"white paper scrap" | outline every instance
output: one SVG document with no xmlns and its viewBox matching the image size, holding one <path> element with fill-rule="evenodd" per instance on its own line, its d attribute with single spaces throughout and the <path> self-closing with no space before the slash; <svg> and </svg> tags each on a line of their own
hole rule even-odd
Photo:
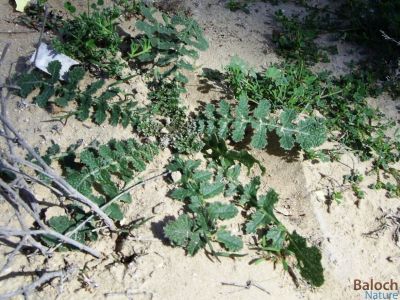
<svg viewBox="0 0 400 300">
<path fill-rule="evenodd" d="M 31 0 L 15 0 L 16 6 L 16 11 L 23 12 L 24 12 L 25 7 L 27 6 L 30 1 Z"/>
<path fill-rule="evenodd" d="M 57 52 L 48 45 L 44 43 L 41 43 L 38 49 L 38 53 L 37 58 L 35 63 L 35 67 L 47 73 L 48 73 L 47 68 L 50 62 L 57 61 L 61 62 L 60 79 L 65 80 L 65 75 L 73 65 L 78 65 L 79 62 L 63 54 Z M 35 58 L 36 51 L 35 51 L 30 60 L 32 64 Z"/>
</svg>

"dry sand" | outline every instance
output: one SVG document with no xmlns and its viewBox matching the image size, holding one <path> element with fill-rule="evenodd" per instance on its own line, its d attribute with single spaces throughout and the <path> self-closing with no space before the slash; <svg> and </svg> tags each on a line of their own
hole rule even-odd
<svg viewBox="0 0 400 300">
<path fill-rule="evenodd" d="M 328 211 L 324 196 L 333 182 L 342 182 L 343 175 L 349 174 L 349 168 L 339 163 L 313 163 L 296 159 L 290 159 L 271 148 L 266 151 L 251 151 L 261 160 L 267 171 L 262 178 L 262 189 L 273 188 L 281 195 L 277 210 L 283 223 L 307 237 L 309 243 L 321 248 L 326 281 L 322 288 L 312 289 L 300 280 L 300 287 L 296 288 L 290 276 L 278 265 L 267 262 L 256 265 L 249 265 L 249 261 L 256 257 L 255 252 L 247 251 L 248 255 L 239 259 L 223 259 L 220 263 L 211 261 L 201 252 L 194 257 L 185 256 L 182 249 L 169 247 L 162 239 L 162 225 L 168 217 L 177 215 L 182 206 L 165 196 L 171 186 L 162 180 L 152 182 L 134 191 L 132 204 L 124 206 L 126 223 L 141 217 L 155 217 L 135 232 L 135 238 L 128 238 L 122 247 L 122 254 L 114 254 L 115 236 L 106 236 L 91 245 L 105 255 L 99 260 L 78 252 L 58 253 L 48 262 L 39 257 L 27 258 L 20 254 L 10 272 L 25 272 L 44 267 L 53 270 L 65 266 L 65 261 L 78 266 L 83 272 L 64 284 L 63 290 L 58 299 L 304 299 L 364 299 L 362 293 L 353 290 L 352 283 L 355 278 L 366 280 L 370 278 L 382 281 L 398 279 L 400 250 L 392 240 L 390 227 L 375 239 L 362 235 L 380 226 L 378 219 L 385 212 L 398 210 L 398 199 L 387 199 L 382 191 L 372 191 L 366 187 L 374 179 L 367 176 L 362 185 L 367 194 L 357 207 L 351 190 L 345 191 L 342 204 L 333 203 Z M 274 52 L 270 37 L 274 26 L 273 13 L 277 8 L 266 3 L 258 3 L 251 6 L 251 14 L 230 11 L 224 7 L 224 1 L 197 0 L 187 2 L 194 17 L 203 27 L 210 44 L 210 49 L 203 53 L 197 63 L 199 67 L 195 73 L 191 75 L 188 94 L 183 97 L 190 109 L 195 109 L 200 101 L 206 102 L 219 99 L 225 96 L 214 89 L 207 93 L 201 92 L 199 78 L 203 67 L 221 69 L 236 54 L 257 68 L 262 68 L 280 60 Z M 84 127 L 80 122 L 70 119 L 66 126 L 46 122 L 52 115 L 26 101 L 27 107 L 15 96 L 9 104 L 9 117 L 31 144 L 43 150 L 53 141 L 64 147 L 82 138 L 86 145 L 95 139 L 104 142 L 112 138 L 128 138 L 132 136 L 131 130 L 116 129 L 107 125 L 99 127 L 88 122 Z M 7 64 L 31 54 L 38 36 L 37 32 L 29 34 L 0 34 L 0 49 L 8 41 L 13 42 Z M 13 11 L 7 0 L 0 3 L 0 27 L 2 31 L 18 31 L 27 29 L 11 22 L 18 14 Z M 331 63 L 320 66 L 339 72 L 345 69 L 344 61 L 349 60 L 348 45 L 339 45 L 339 54 L 334 56 Z M 384 95 L 377 99 L 371 99 L 371 103 L 380 107 L 393 118 L 399 118 L 395 102 Z M 56 299 L 59 282 L 54 281 L 30 297 L 30 299 Z M 30 279 L 22 276 L 12 277 L 5 275 L 0 283 L 0 293 L 11 290 Z M 171 154 L 166 149 L 153 162 L 144 176 L 160 173 Z M 341 160 L 350 165 L 355 164 L 356 169 L 363 173 L 371 167 L 366 163 L 360 163 L 352 154 L 346 153 Z M 268 294 L 254 286 L 247 289 L 220 284 L 224 282 L 244 285 L 249 279 L 266 290 Z M 128 264 L 120 263 L 121 256 L 132 256 L 136 258 Z M 0 203 L 3 218 L 11 216 L 5 205 Z M 0 245 L 0 255 L 11 249 Z M 238 232 L 238 227 L 234 224 L 231 229 Z M 284 9 L 293 9 L 289 4 Z"/>
</svg>

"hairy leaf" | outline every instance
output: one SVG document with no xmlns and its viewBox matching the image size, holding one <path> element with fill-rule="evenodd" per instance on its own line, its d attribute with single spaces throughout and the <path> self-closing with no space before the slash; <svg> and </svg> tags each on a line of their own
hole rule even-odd
<svg viewBox="0 0 400 300">
<path fill-rule="evenodd" d="M 114 220 L 115 220 L 119 221 L 123 219 L 123 214 L 120 208 L 116 203 L 113 203 L 110 205 L 104 210 L 106 214 Z"/>
<path fill-rule="evenodd" d="M 201 183 L 200 188 L 200 192 L 202 196 L 206 199 L 214 197 L 223 192 L 225 186 L 224 183 L 220 182 L 215 182 L 213 183 Z"/>
<path fill-rule="evenodd" d="M 299 134 L 297 137 L 297 141 L 303 149 L 307 150 L 321 145 L 326 139 L 326 132 L 325 127 L 321 126 L 321 122 L 314 118 L 308 118 L 308 119 L 300 121 L 298 128 Z"/>
<path fill-rule="evenodd" d="M 271 240 L 271 247 L 274 248 L 278 251 L 282 250 L 286 239 L 287 232 L 286 228 L 282 225 L 278 225 L 269 229 L 266 235 L 266 239 Z"/>
<path fill-rule="evenodd" d="M 230 219 L 234 217 L 238 214 L 238 210 L 237 209 L 234 205 L 230 204 L 224 204 L 219 202 L 215 202 L 210 204 L 207 208 L 209 215 L 211 219 L 218 219 L 223 220 Z"/>
<path fill-rule="evenodd" d="M 200 232 L 195 232 L 190 235 L 189 242 L 187 246 L 187 250 L 189 254 L 189 255 L 194 256 L 199 250 L 205 246 L 205 242 L 203 240 L 200 235 Z"/>
<path fill-rule="evenodd" d="M 48 222 L 50 227 L 51 227 L 56 231 L 59 233 L 63 234 L 69 230 L 76 224 L 73 220 L 71 220 L 66 216 L 58 216 L 50 218 Z"/>
<path fill-rule="evenodd" d="M 180 200 L 182 201 L 194 195 L 195 194 L 193 190 L 191 190 L 183 188 L 176 188 L 178 189 L 174 189 L 170 194 L 170 197 L 174 199 Z"/>
<path fill-rule="evenodd" d="M 251 179 L 250 183 L 241 188 L 241 195 L 239 201 L 240 204 L 243 205 L 257 206 L 257 193 L 261 183 L 260 181 L 260 177 L 256 176 Z"/>
<path fill-rule="evenodd" d="M 219 120 L 218 121 L 218 128 L 219 126 L 218 132 L 218 136 L 223 139 L 227 139 L 226 138 L 228 134 L 230 122 L 230 107 L 228 103 L 224 100 L 222 100 L 219 104 L 218 112 L 220 116 Z"/>
<path fill-rule="evenodd" d="M 193 178 L 194 180 L 199 182 L 208 181 L 212 178 L 212 173 L 210 171 L 204 170 L 199 170 L 193 173 Z"/>
<path fill-rule="evenodd" d="M 273 210 L 275 205 L 278 200 L 278 194 L 271 188 L 267 193 L 267 194 L 260 197 L 257 202 L 257 208 L 256 212 L 252 215 L 251 219 L 246 225 L 246 233 L 253 233 L 262 226 L 266 226 L 270 224 L 274 224 L 278 225 L 280 223 L 275 216 Z"/>
<path fill-rule="evenodd" d="M 267 222 L 267 218 L 266 214 L 262 211 L 261 210 L 257 210 L 256 212 L 252 214 L 251 219 L 246 225 L 246 233 L 255 233 L 258 228 L 265 225 Z"/>
<path fill-rule="evenodd" d="M 214 105 L 208 104 L 203 115 L 202 123 L 207 125 L 203 130 L 208 137 L 215 135 L 223 141 L 230 135 L 234 142 L 240 142 L 244 140 L 248 124 L 251 124 L 253 131 L 250 136 L 251 138 L 251 146 L 257 149 L 262 149 L 266 147 L 268 143 L 267 137 L 269 131 L 275 131 L 280 138 L 280 146 L 285 150 L 291 150 L 297 143 L 305 150 L 320 146 L 326 139 L 326 130 L 324 124 L 321 119 L 310 117 L 300 120 L 294 110 L 290 109 L 286 109 L 277 117 L 270 114 L 271 110 L 271 106 L 270 102 L 264 99 L 260 99 L 256 108 L 250 112 L 248 98 L 245 93 L 241 93 L 236 108 L 230 107 L 228 103 L 224 101 L 220 101 L 220 106 L 216 109 Z M 232 111 L 236 111 L 234 117 L 229 113 Z"/>
<path fill-rule="evenodd" d="M 175 245 L 180 246 L 185 246 L 192 234 L 192 229 L 193 223 L 191 219 L 186 214 L 182 214 L 184 215 L 179 216 L 177 220 L 169 222 L 164 228 L 164 233 L 169 240 Z M 195 253 L 196 246 L 191 244 L 192 253 Z"/>
<path fill-rule="evenodd" d="M 217 232 L 217 241 L 223 245 L 228 251 L 237 252 L 235 251 L 240 251 L 243 247 L 243 242 L 239 237 L 232 235 L 229 231 L 223 230 L 221 230 Z"/>
<path fill-rule="evenodd" d="M 232 136 L 233 141 L 238 142 L 243 140 L 245 132 L 247 125 L 249 122 L 248 116 L 249 114 L 249 110 L 247 97 L 243 96 L 239 99 L 238 107 L 237 105 L 236 110 L 236 117 L 233 123 L 233 127 Z"/>
</svg>

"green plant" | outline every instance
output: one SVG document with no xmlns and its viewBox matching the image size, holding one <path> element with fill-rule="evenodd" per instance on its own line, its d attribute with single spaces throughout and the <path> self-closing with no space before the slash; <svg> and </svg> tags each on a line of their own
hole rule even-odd
<svg viewBox="0 0 400 300">
<path fill-rule="evenodd" d="M 273 110 L 285 108 L 295 108 L 300 111 L 306 108 L 310 111 L 316 101 L 330 97 L 330 93 L 337 93 L 337 91 L 330 91 L 327 74 L 314 74 L 302 63 L 297 64 L 291 63 L 270 66 L 264 71 L 257 73 L 240 58 L 234 57 L 226 68 L 226 75 L 229 87 L 233 90 L 234 95 L 238 97 L 242 94 L 246 94 L 248 97 L 256 102 L 263 99 L 270 99 Z M 328 88 L 323 87 L 328 84 Z"/>
<path fill-rule="evenodd" d="M 280 137 L 279 141 L 282 148 L 286 150 L 290 150 L 294 147 L 296 143 L 306 150 L 320 145 L 325 141 L 326 137 L 325 129 L 322 121 L 316 118 L 310 117 L 300 120 L 296 112 L 291 109 L 286 109 L 277 117 L 271 116 L 271 105 L 269 101 L 263 99 L 259 101 L 256 107 L 250 106 L 248 98 L 245 94 L 241 94 L 238 104 L 232 107 L 229 103 L 223 100 L 219 104 L 217 110 L 214 105 L 208 103 L 205 109 L 203 120 L 200 121 L 205 134 L 209 136 L 216 133 L 219 138 L 224 139 L 229 137 L 235 142 L 240 142 L 244 140 L 245 134 L 248 127 L 253 129 L 251 141 L 251 146 L 257 149 L 261 149 L 267 146 L 267 136 L 268 132 L 274 132 Z"/>
<path fill-rule="evenodd" d="M 15 20 L 20 24 L 38 30 L 43 27 L 43 17 L 45 13 L 45 1 L 38 1 L 35 3 L 30 3 L 26 6 L 24 10 L 25 14 L 19 15 Z M 50 10 L 52 11 L 48 11 L 46 22 L 44 29 L 46 30 L 50 30 L 54 31 L 58 28 L 63 25 L 62 16 L 59 12 Z"/>
<path fill-rule="evenodd" d="M 182 105 L 180 97 L 181 92 L 181 88 L 172 82 L 150 86 L 152 90 L 149 94 L 148 97 L 152 104 L 149 108 L 152 115 L 158 116 L 165 125 L 165 127 L 167 134 L 158 133 L 158 137 L 161 139 L 161 143 L 165 146 L 170 146 L 171 148 L 179 153 L 193 153 L 198 152 L 203 148 L 204 144 L 201 140 L 194 118 L 188 116 L 187 109 Z"/>
<path fill-rule="evenodd" d="M 287 58 L 310 63 L 328 60 L 327 52 L 337 54 L 336 46 L 324 47 L 318 46 L 315 41 L 318 36 L 323 33 L 333 33 L 337 36 L 365 47 L 367 54 L 365 58 L 358 63 L 362 68 L 372 74 L 379 85 L 396 98 L 399 94 L 400 89 L 398 84 L 399 56 L 398 51 L 400 35 L 399 24 L 400 24 L 399 3 L 392 1 L 352 0 L 341 1 L 339 8 L 314 6 L 306 1 L 294 1 L 306 10 L 306 15 L 301 19 L 297 16 L 287 17 L 279 10 L 275 16 L 280 25 L 281 29 L 273 33 L 273 39 L 276 43 L 280 54 Z"/>
<path fill-rule="evenodd" d="M 177 220 L 169 222 L 164 228 L 164 232 L 167 238 L 175 245 L 185 248 L 190 255 L 196 254 L 200 249 L 208 246 L 210 253 L 217 256 L 238 256 L 231 253 L 216 252 L 210 242 L 215 241 L 219 243 L 227 250 L 231 252 L 239 251 L 243 245 L 242 241 L 228 232 L 222 227 L 218 227 L 217 220 L 226 220 L 235 217 L 239 211 L 233 204 L 224 204 L 220 202 L 209 202 L 205 200 L 221 195 L 233 196 L 236 204 L 241 205 L 247 212 L 251 209 L 255 211 L 249 215 L 249 220 L 245 226 L 245 234 L 254 234 L 258 237 L 256 249 L 263 253 L 259 261 L 272 258 L 276 261 L 281 260 L 286 271 L 292 270 L 286 258 L 292 254 L 298 260 L 296 266 L 300 271 L 301 276 L 311 284 L 318 287 L 322 285 L 324 281 L 320 250 L 315 246 L 307 247 L 306 240 L 295 232 L 290 233 L 276 217 L 274 213 L 274 206 L 278 200 L 278 196 L 274 190 L 270 189 L 266 195 L 258 197 L 257 193 L 260 186 L 260 177 L 254 177 L 249 184 L 243 186 L 238 181 L 240 170 L 240 165 L 231 165 L 220 168 L 212 158 L 206 170 L 198 170 L 202 161 L 184 160 L 178 158 L 167 167 L 173 172 L 181 172 L 182 178 L 178 183 L 180 187 L 175 189 L 170 193 L 170 197 L 185 202 L 185 211 Z M 271 253 L 272 257 L 266 255 Z"/>
<path fill-rule="evenodd" d="M 197 153 L 202 150 L 204 146 L 204 142 L 201 138 L 196 122 L 196 121 L 191 118 L 182 123 L 180 128 L 176 132 L 172 132 L 170 139 L 170 145 L 172 149 L 179 153 L 186 154 L 190 154 Z"/>
<path fill-rule="evenodd" d="M 207 200 L 223 193 L 225 188 L 225 184 L 220 177 L 214 177 L 212 170 L 198 170 L 202 161 L 196 160 L 192 160 L 184 161 L 178 158 L 167 167 L 171 172 L 180 172 L 182 177 L 179 183 L 180 187 L 175 189 L 170 193 L 170 197 L 177 200 L 182 201 L 186 204 L 186 212 L 180 216 L 177 220 L 169 222 L 164 228 L 164 232 L 167 238 L 175 245 L 185 248 L 190 255 L 194 255 L 202 248 L 208 247 L 210 253 L 216 256 L 230 254 L 216 252 L 211 242 L 217 242 L 230 252 L 240 251 L 243 246 L 242 240 L 238 237 L 233 235 L 223 227 L 218 227 L 218 221 L 231 219 L 239 213 L 235 205 L 218 202 L 208 202 Z"/>
<path fill-rule="evenodd" d="M 343 198 L 343 194 L 340 192 L 333 192 L 331 196 L 331 200 L 333 200 L 338 204 L 340 204 L 342 202 Z"/>
<path fill-rule="evenodd" d="M 378 168 L 374 168 L 377 174 L 377 179 L 376 183 L 370 185 L 369 187 L 373 189 L 384 189 L 387 191 L 386 194 L 387 197 L 400 197 L 400 172 L 394 168 L 389 168 L 385 171 L 393 177 L 394 181 L 392 182 L 386 181 L 388 182 L 383 182 Z"/>
<path fill-rule="evenodd" d="M 97 80 L 81 88 L 79 84 L 83 78 L 85 73 L 82 67 L 73 68 L 67 75 L 68 80 L 65 84 L 58 80 L 61 64 L 57 61 L 49 64 L 48 69 L 49 75 L 36 70 L 22 75 L 16 78 L 16 83 L 20 88 L 19 93 L 20 97 L 26 97 L 35 90 L 40 91 L 33 101 L 43 108 L 47 108 L 53 105 L 65 109 L 74 101 L 75 109 L 55 118 L 61 120 L 74 116 L 79 120 L 84 121 L 91 118 L 94 123 L 100 125 L 108 121 L 113 126 L 121 125 L 125 128 L 130 125 L 143 137 L 155 137 L 163 147 L 169 147 L 179 153 L 191 153 L 200 151 L 204 145 L 200 138 L 200 134 L 195 121 L 187 116 L 186 108 L 180 104 L 180 88 L 172 83 L 166 83 L 162 85 L 154 86 L 148 96 L 152 104 L 147 106 L 138 106 L 133 95 L 124 93 L 118 88 L 119 81 L 107 86 L 104 80 Z M 162 131 L 163 127 L 167 132 Z M 153 116 L 157 116 L 157 121 Z"/>
<path fill-rule="evenodd" d="M 282 10 L 278 10 L 275 14 L 276 20 L 280 23 L 281 29 L 280 31 L 276 30 L 273 33 L 273 40 L 276 44 L 278 53 L 286 58 L 303 61 L 306 63 L 315 63 L 319 61 L 328 62 L 329 60 L 327 54 L 318 47 L 315 40 L 319 35 L 321 29 L 320 24 L 317 19 L 318 14 L 312 13 L 306 15 L 301 21 L 298 16 L 294 16 L 288 17 L 283 14 Z"/>
<path fill-rule="evenodd" d="M 99 145 L 96 143 L 78 152 L 79 144 L 70 145 L 65 153 L 61 153 L 59 145 L 55 144 L 48 148 L 43 158 L 47 162 L 57 161 L 64 173 L 66 180 L 78 191 L 102 208 L 109 217 L 115 220 L 122 220 L 123 214 L 120 208 L 120 203 L 131 203 L 132 199 L 125 189 L 129 184 L 133 182 L 136 174 L 145 170 L 147 164 L 153 160 L 154 156 L 158 154 L 158 147 L 154 144 L 141 144 L 132 139 L 122 141 L 111 140 L 108 144 Z M 96 218 L 90 218 L 88 222 L 83 222 L 91 216 L 80 205 L 73 203 L 65 206 L 66 215 L 53 216 L 47 221 L 50 227 L 62 234 L 73 232 L 72 238 L 82 243 L 95 240 L 99 237 L 95 230 L 98 223 Z M 54 237 L 43 237 L 44 242 L 50 246 L 58 244 Z"/>
<path fill-rule="evenodd" d="M 366 45 L 374 50 L 381 58 L 397 65 L 397 61 L 399 57 L 398 50 L 398 46 L 390 40 L 385 38 L 382 34 L 382 30 L 387 35 L 396 40 L 400 40 L 400 31 L 399 27 L 400 21 L 400 3 L 397 1 L 383 1 L 361 0 L 345 0 L 338 11 L 338 16 L 343 20 L 347 21 L 347 25 L 351 30 L 346 31 L 346 38 L 360 43 Z"/>
<path fill-rule="evenodd" d="M 97 124 L 102 124 L 108 120 L 112 125 L 132 126 L 141 137 L 155 137 L 158 143 L 142 144 L 132 139 L 121 141 L 113 140 L 103 146 L 94 141 L 88 148 L 78 151 L 80 144 L 71 145 L 63 154 L 58 144 L 53 144 L 42 157 L 50 165 L 53 161 L 58 163 L 69 186 L 98 205 L 100 213 L 104 212 L 106 217 L 117 221 L 124 219 L 120 204 L 133 202 L 128 192 L 135 186 L 130 184 L 155 156 L 166 138 L 170 139 L 168 146 L 179 153 L 190 153 L 202 151 L 209 160 L 205 169 L 200 169 L 201 161 L 175 159 L 168 167 L 169 172 L 179 172 L 182 176 L 169 196 L 184 203 L 184 212 L 175 220 L 168 223 L 164 228 L 165 235 L 173 245 L 182 247 L 192 256 L 202 249 L 216 256 L 237 257 L 244 246 L 241 238 L 229 232 L 223 222 L 231 220 L 237 216 L 240 210 L 232 203 L 237 203 L 243 207 L 249 217 L 244 233 L 257 235 L 257 250 L 270 253 L 283 262 L 286 270 L 292 270 L 286 257 L 292 254 L 296 259 L 300 274 L 315 287 L 323 284 L 323 272 L 319 250 L 315 247 L 307 247 L 306 240 L 295 232 L 290 233 L 274 215 L 273 208 L 278 199 L 277 194 L 271 190 L 265 196 L 257 197 L 261 178 L 254 177 L 249 185 L 243 186 L 239 176 L 243 165 L 249 172 L 256 165 L 265 173 L 265 166 L 247 151 L 234 149 L 225 142 L 228 137 L 236 143 L 243 142 L 245 134 L 249 132 L 252 147 L 261 149 L 267 145 L 268 132 L 279 136 L 281 147 L 287 151 L 298 145 L 307 151 L 322 144 L 327 139 L 322 119 L 297 114 L 295 107 L 278 111 L 273 102 L 262 99 L 250 99 L 245 89 L 259 78 L 255 72 L 249 72 L 251 79 L 239 68 L 235 79 L 238 89 L 243 89 L 234 105 L 222 100 L 218 106 L 207 105 L 201 116 L 189 117 L 186 108 L 181 104 L 180 95 L 187 79 L 181 71 L 195 69 L 186 59 L 198 57 L 198 50 L 205 50 L 208 45 L 198 24 L 191 19 L 181 16 L 170 17 L 162 15 L 163 21 L 159 23 L 154 16 L 155 11 L 143 5 L 138 6 L 136 1 L 118 0 L 117 5 L 123 7 L 127 17 L 138 11 L 144 18 L 136 26 L 144 33 L 134 38 L 128 37 L 129 41 L 133 40 L 130 51 L 124 57 L 143 63 L 151 62 L 161 69 L 155 71 L 156 79 L 150 86 L 150 105 L 140 108 L 134 100 L 134 95 L 128 94 L 118 88 L 120 81 L 110 84 L 101 78 L 83 86 L 84 69 L 80 67 L 72 69 L 68 74 L 65 82 L 59 82 L 61 64 L 53 61 L 48 67 L 49 76 L 35 70 L 21 76 L 16 80 L 21 97 L 26 97 L 36 90 L 35 103 L 44 108 L 55 105 L 64 109 L 73 103 L 75 107 L 58 119 L 62 120 L 74 115 L 80 121 L 90 119 Z M 123 59 L 115 59 L 122 42 L 116 30 L 120 9 L 116 7 L 101 7 L 104 1 L 98 0 L 87 12 L 75 15 L 76 9 L 69 1 L 64 5 L 74 17 L 64 22 L 61 30 L 62 38 L 53 42 L 58 49 L 106 72 L 110 75 L 119 75 L 124 63 Z M 101 220 L 74 202 L 70 204 L 60 203 L 66 213 L 44 220 L 49 226 L 66 237 L 70 236 L 81 243 L 97 240 Z M 45 236 L 41 238 L 48 246 L 57 248 L 59 241 L 52 236 Z M 121 228 L 121 223 L 117 222 L 116 232 L 126 233 L 136 225 Z M 42 161 L 31 153 L 30 161 L 34 164 Z M 254 93 L 262 92 L 262 87 L 256 86 Z M 50 183 L 42 176 L 42 180 L 45 185 Z M 214 197 L 226 198 L 215 202 Z M 218 244 L 224 251 L 215 250 Z M 243 88 L 242 83 L 249 84 Z"/>
<path fill-rule="evenodd" d="M 242 187 L 242 195 L 239 199 L 239 204 L 246 209 L 254 208 L 257 210 L 250 215 L 249 220 L 244 227 L 247 234 L 256 234 L 258 238 L 256 249 L 262 252 L 261 258 L 253 262 L 258 262 L 265 260 L 281 261 L 285 270 L 291 272 L 291 268 L 286 259 L 290 255 L 294 255 L 298 261 L 296 267 L 300 270 L 301 276 L 312 285 L 318 287 L 324 283 L 323 268 L 321 262 L 321 254 L 318 248 L 314 246 L 307 247 L 306 239 L 299 235 L 296 231 L 290 233 L 274 214 L 274 207 L 278 200 L 278 195 L 272 188 L 264 195 L 257 197 L 257 193 L 260 183 L 259 178 L 255 177 L 248 185 Z"/>
<path fill-rule="evenodd" d="M 151 86 L 151 91 L 148 96 L 148 99 L 152 102 L 151 109 L 151 113 L 170 119 L 168 123 L 168 128 L 172 131 L 179 130 L 182 125 L 185 121 L 187 117 L 186 114 L 186 107 L 182 105 L 180 97 L 180 91 L 179 87 L 172 83 L 164 83 L 160 85 Z"/>
<path fill-rule="evenodd" d="M 57 29 L 57 36 L 53 41 L 53 45 L 55 49 L 72 57 L 79 60 L 86 66 L 96 67 L 98 71 L 104 71 L 111 76 L 119 76 L 125 64 L 121 59 L 116 58 L 119 51 L 122 40 L 117 31 L 118 19 L 121 13 L 119 7 L 102 7 L 104 0 L 98 0 L 97 5 L 94 3 L 84 12 L 76 14 L 76 8 L 69 2 L 65 2 L 65 7 L 71 14 L 71 18 L 63 21 L 63 25 Z"/>
<path fill-rule="evenodd" d="M 141 4 L 140 9 L 141 13 L 144 17 L 144 20 L 140 20 L 136 22 L 136 27 L 144 34 L 136 39 L 131 46 L 131 51 L 128 55 L 142 63 L 147 63 L 151 62 L 160 69 L 156 73 L 156 77 L 160 80 L 170 76 L 180 84 L 184 84 L 188 81 L 186 77 L 180 70 L 193 70 L 193 65 L 187 61 L 186 57 L 193 59 L 198 59 L 198 54 L 197 50 L 207 50 L 208 44 L 203 35 L 203 31 L 194 20 L 181 15 L 176 15 L 171 18 L 165 14 L 162 14 L 163 21 L 159 22 L 154 16 L 156 10 Z"/>
<path fill-rule="evenodd" d="M 161 129 L 159 124 L 151 120 L 150 112 L 147 109 L 138 107 L 131 94 L 124 94 L 117 86 L 119 82 L 108 85 L 105 90 L 105 81 L 101 79 L 93 82 L 81 89 L 79 85 L 85 74 L 83 68 L 79 67 L 73 69 L 67 74 L 68 80 L 65 84 L 59 81 L 59 73 L 62 65 L 57 61 L 49 63 L 48 69 L 49 75 L 39 71 L 34 70 L 31 72 L 23 74 L 16 79 L 16 84 L 20 87 L 19 94 L 22 97 L 26 97 L 38 88 L 39 94 L 34 98 L 34 102 L 40 107 L 47 108 L 52 105 L 65 108 L 73 101 L 76 105 L 76 109 L 58 118 L 63 119 L 73 116 L 82 121 L 86 120 L 90 118 L 97 124 L 102 124 L 108 119 L 110 124 L 114 126 L 120 124 L 124 127 L 131 125 L 148 135 L 157 132 Z M 100 94 L 99 90 L 104 90 Z"/>
<path fill-rule="evenodd" d="M 68 83 L 64 85 L 59 82 L 61 63 L 58 61 L 53 61 L 48 65 L 47 70 L 49 75 L 35 69 L 30 72 L 22 74 L 16 78 L 16 84 L 20 87 L 19 94 L 22 97 L 26 97 L 36 89 L 40 90 L 38 95 L 34 98 L 34 102 L 40 107 L 44 108 L 48 106 L 51 98 L 55 96 L 58 96 L 57 104 L 61 106 L 65 106 L 75 98 L 79 82 L 83 79 L 85 72 L 81 67 L 75 68 L 68 73 Z"/>
<path fill-rule="evenodd" d="M 152 50 L 152 46 L 150 40 L 146 39 L 142 39 L 139 43 L 133 42 L 130 45 L 130 50 L 128 53 L 128 55 L 129 59 L 133 59 L 135 58 L 143 55 L 150 52 Z"/>
<path fill-rule="evenodd" d="M 337 132 L 330 137 L 353 149 L 363 160 L 374 159 L 375 170 L 379 173 L 381 169 L 386 174 L 389 166 L 399 161 L 399 142 L 386 134 L 389 128 L 395 126 L 392 122 L 384 121 L 383 114 L 368 105 L 366 98 L 373 88 L 373 80 L 365 74 L 347 75 L 337 79 L 331 77 L 327 74 L 314 74 L 302 64 L 291 64 L 279 67 L 275 66 L 269 67 L 264 73 L 257 73 L 253 71 L 242 61 L 236 58 L 227 68 L 227 79 L 237 98 L 244 93 L 257 102 L 263 99 L 271 99 L 272 111 L 288 108 L 301 112 L 312 112 L 316 110 L 325 117 L 325 123 L 329 132 Z"/>
<path fill-rule="evenodd" d="M 364 198 L 365 196 L 365 192 L 360 188 L 359 184 L 363 181 L 364 177 L 360 174 L 358 172 L 352 171 L 351 174 L 343 176 L 344 182 L 344 183 L 349 182 L 355 195 L 358 199 L 359 200 Z"/>
<path fill-rule="evenodd" d="M 228 149 L 228 148 L 224 140 L 220 138 L 215 134 L 204 138 L 205 144 L 202 150 L 206 158 L 210 158 L 213 161 L 217 163 L 225 170 L 226 170 L 235 165 L 235 162 L 239 162 L 241 164 L 247 167 L 248 173 L 249 174 L 254 165 L 258 165 L 263 175 L 266 170 L 264 166 L 253 156 L 244 150 L 236 151 L 238 150 Z"/>
<path fill-rule="evenodd" d="M 140 5 L 139 1 L 133 0 L 113 0 L 114 3 L 120 7 L 122 12 L 125 17 L 129 18 L 139 13 L 140 11 Z"/>
<path fill-rule="evenodd" d="M 48 225 L 52 228 L 57 232 L 62 234 L 66 234 L 71 231 L 76 230 L 79 225 L 89 216 L 82 207 L 76 204 L 70 204 L 65 206 L 65 215 L 56 216 L 52 217 L 48 220 Z M 76 231 L 76 233 L 71 237 L 75 240 L 83 244 L 88 241 L 95 241 L 98 239 L 98 235 L 96 231 L 96 221 L 88 222 Z M 53 247 L 57 245 L 59 241 L 55 238 L 50 236 L 43 236 L 42 239 L 47 246 Z M 67 250 L 70 248 L 64 246 L 59 249 L 62 250 Z"/>
<path fill-rule="evenodd" d="M 311 113 L 317 111 L 325 118 L 324 122 L 331 140 L 335 140 L 352 149 L 363 160 L 373 159 L 376 173 L 383 172 L 388 175 L 388 168 L 400 160 L 399 152 L 400 146 L 399 140 L 388 135 L 388 130 L 396 126 L 392 121 L 385 120 L 382 113 L 378 110 L 371 107 L 367 101 L 367 96 L 377 89 L 373 78 L 367 73 L 360 72 L 335 78 L 326 73 L 314 74 L 303 64 L 287 64 L 279 66 L 271 66 L 264 71 L 258 73 L 253 70 L 243 61 L 235 57 L 226 68 L 227 72 L 226 77 L 229 85 L 236 97 L 242 97 L 246 95 L 251 100 L 257 103 L 269 98 L 272 112 L 288 109 L 292 109 L 300 113 Z M 309 154 L 311 149 L 306 149 Z"/>
<path fill-rule="evenodd" d="M 71 151 L 60 158 L 59 162 L 64 170 L 67 181 L 80 192 L 92 200 L 100 206 L 105 204 L 120 193 L 120 183 L 115 180 L 118 180 L 125 185 L 131 182 L 134 178 L 135 173 L 144 171 L 147 163 L 151 161 L 158 152 L 158 147 L 154 144 L 140 144 L 131 138 L 125 141 L 120 141 L 112 140 L 107 145 L 92 146 L 81 151 L 78 157 L 74 151 Z M 112 204 L 108 208 L 111 217 L 117 220 L 121 219 L 122 215 L 117 204 Z M 127 195 L 119 200 L 128 203 L 132 202 L 129 195 Z M 100 195 L 95 194 L 96 190 Z"/>
<path fill-rule="evenodd" d="M 152 144 L 139 145 L 133 138 L 125 141 L 120 142 L 113 140 L 106 145 L 98 146 L 100 147 L 86 149 L 79 154 L 79 162 L 65 168 L 67 180 L 81 193 L 90 197 L 100 205 L 105 203 L 106 199 L 110 199 L 118 195 L 118 186 L 112 181 L 112 176 L 116 176 L 126 184 L 133 180 L 134 173 L 144 171 L 147 163 L 151 161 L 158 152 L 156 145 Z M 101 191 L 105 198 L 93 196 L 94 186 Z"/>
<path fill-rule="evenodd" d="M 250 13 L 250 12 L 248 8 L 248 0 L 242 1 L 234 0 L 230 0 L 226 3 L 226 7 L 230 10 L 235 12 L 236 11 L 240 10 L 248 14 Z"/>
</svg>

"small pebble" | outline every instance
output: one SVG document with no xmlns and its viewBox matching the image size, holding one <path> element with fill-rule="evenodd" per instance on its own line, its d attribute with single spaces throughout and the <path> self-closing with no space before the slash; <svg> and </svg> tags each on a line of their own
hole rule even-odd
<svg viewBox="0 0 400 300">
<path fill-rule="evenodd" d="M 174 171 L 176 172 L 172 172 L 171 175 L 171 179 L 172 179 L 174 183 L 176 183 L 181 180 L 182 176 L 182 174 L 178 171 Z"/>
</svg>

